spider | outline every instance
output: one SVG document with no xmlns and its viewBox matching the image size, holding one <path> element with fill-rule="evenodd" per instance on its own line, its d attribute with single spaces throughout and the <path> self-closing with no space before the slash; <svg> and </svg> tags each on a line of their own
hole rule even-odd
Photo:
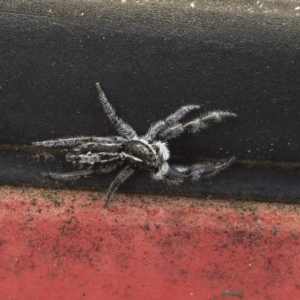
<svg viewBox="0 0 300 300">
<path fill-rule="evenodd" d="M 179 136 L 184 132 L 188 132 L 195 133 L 206 128 L 212 123 L 219 122 L 226 118 L 238 116 L 236 114 L 226 111 L 214 111 L 203 114 L 193 120 L 186 122 L 181 121 L 188 113 L 200 109 L 200 105 L 187 105 L 180 108 L 166 118 L 151 125 L 147 133 L 139 137 L 134 129 L 117 116 L 116 112 L 107 99 L 106 96 L 99 83 L 95 84 L 99 94 L 99 99 L 103 107 L 105 113 L 120 136 L 103 137 L 87 136 L 55 139 L 37 142 L 33 142 L 34 146 L 50 148 L 62 148 L 67 150 L 65 157 L 67 161 L 87 169 L 66 173 L 47 173 L 46 175 L 54 179 L 63 180 L 74 180 L 83 177 L 88 177 L 94 175 L 108 173 L 114 170 L 118 167 L 123 167 L 109 187 L 104 207 L 107 208 L 112 196 L 119 186 L 137 170 L 145 171 L 151 174 L 152 178 L 156 180 L 162 180 L 170 184 L 180 184 L 187 178 L 194 180 L 211 177 L 230 166 L 234 161 L 236 157 L 232 157 L 224 161 L 210 162 L 181 166 L 177 165 L 170 165 L 168 162 L 170 155 L 167 142 Z"/>
</svg>

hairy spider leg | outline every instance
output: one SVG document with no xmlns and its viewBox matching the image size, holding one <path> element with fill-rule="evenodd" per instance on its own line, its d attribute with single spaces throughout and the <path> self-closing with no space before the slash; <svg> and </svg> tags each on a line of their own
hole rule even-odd
<svg viewBox="0 0 300 300">
<path fill-rule="evenodd" d="M 238 116 L 234 113 L 223 111 L 212 111 L 197 118 L 191 121 L 184 123 L 180 123 L 176 124 L 173 126 L 168 128 L 164 131 L 161 132 L 158 136 L 158 138 L 167 141 L 169 140 L 177 137 L 186 131 L 188 132 L 195 133 L 199 131 L 208 127 L 209 127 L 210 123 L 218 123 L 229 117 L 234 117 Z"/>
<path fill-rule="evenodd" d="M 112 163 L 114 164 L 98 165 L 97 164 L 97 168 L 91 168 L 94 166 L 90 166 L 88 169 L 84 170 L 74 171 L 75 172 L 59 173 L 52 172 L 46 173 L 42 173 L 43 176 L 48 177 L 59 180 L 63 180 L 67 181 L 72 180 L 76 180 L 81 178 L 88 177 L 100 174 L 105 174 L 109 173 L 113 171 L 118 167 L 118 163 Z"/>
<path fill-rule="evenodd" d="M 175 171 L 175 170 L 181 174 L 185 178 L 190 178 L 193 180 L 198 180 L 204 178 L 209 178 L 232 165 L 236 159 L 234 156 L 225 161 L 220 161 L 213 163 L 209 162 L 197 164 L 195 164 L 188 166 L 171 166 L 170 168 L 174 174 L 173 176 L 179 176 Z M 172 174 L 166 174 L 171 177 L 172 177 Z"/>
<path fill-rule="evenodd" d="M 82 171 L 77 171 L 65 173 L 55 173 L 51 172 L 47 173 L 42 173 L 43 176 L 48 177 L 59 180 L 69 181 L 74 180 L 81 178 L 88 177 L 96 174 L 97 172 L 94 170 L 80 170 Z"/>
<path fill-rule="evenodd" d="M 201 108 L 201 106 L 199 105 L 188 105 L 182 107 L 166 118 L 162 121 L 159 121 L 153 124 L 148 131 L 144 137 L 145 140 L 151 141 L 155 139 L 159 133 L 166 130 L 183 118 L 185 115 L 193 111 L 193 110 L 197 110 Z"/>
<path fill-rule="evenodd" d="M 132 139 L 137 137 L 137 135 L 134 129 L 120 118 L 116 115 L 116 113 L 114 109 L 109 102 L 105 95 L 105 94 L 100 85 L 98 81 L 96 84 L 95 84 L 99 94 L 99 100 L 100 100 L 103 107 L 104 111 L 113 125 L 114 125 L 118 133 L 122 136 L 128 139 Z"/>
<path fill-rule="evenodd" d="M 70 151 L 70 155 L 77 155 L 91 153 L 100 153 L 105 154 L 106 152 L 108 156 L 113 154 L 118 155 L 119 153 L 122 149 L 122 144 L 120 141 L 119 143 L 111 142 L 105 143 L 107 142 L 98 143 L 100 142 L 86 142 L 88 143 L 83 143 L 73 148 L 72 147 L 72 151 Z"/>
<path fill-rule="evenodd" d="M 182 184 L 186 176 L 185 174 L 179 171 L 173 167 L 169 165 L 167 171 L 163 176 L 162 178 L 165 183 L 172 185 L 177 185 Z"/>
<path fill-rule="evenodd" d="M 102 144 L 115 143 L 121 143 L 125 141 L 126 139 L 117 136 L 109 137 L 95 137 L 83 136 L 81 137 L 67 138 L 63 138 L 47 140 L 43 141 L 33 142 L 32 145 L 41 147 L 52 148 L 72 148 L 85 143 L 90 143 L 90 142 Z"/>
<path fill-rule="evenodd" d="M 122 169 L 111 184 L 109 188 L 107 193 L 107 197 L 105 202 L 103 206 L 104 208 L 108 208 L 108 205 L 112 196 L 119 186 L 121 184 L 127 179 L 134 173 L 134 171 L 130 166 L 126 166 L 126 167 Z"/>
</svg>

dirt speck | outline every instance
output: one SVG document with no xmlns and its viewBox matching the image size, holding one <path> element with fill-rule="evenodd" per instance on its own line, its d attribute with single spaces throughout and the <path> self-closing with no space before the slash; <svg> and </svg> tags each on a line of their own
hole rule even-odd
<svg viewBox="0 0 300 300">
<path fill-rule="evenodd" d="M 233 297 L 242 298 L 243 296 L 243 292 L 239 290 L 223 290 L 222 292 L 221 290 L 221 295 L 224 296 L 229 297 Z"/>
</svg>

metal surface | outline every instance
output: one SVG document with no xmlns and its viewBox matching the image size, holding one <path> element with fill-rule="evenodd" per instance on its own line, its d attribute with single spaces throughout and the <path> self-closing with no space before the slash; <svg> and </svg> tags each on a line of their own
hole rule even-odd
<svg viewBox="0 0 300 300">
<path fill-rule="evenodd" d="M 16 189 L 3 186 L 0 190 L 0 280 L 0 299 L 147 299 L 151 300 L 176 299 L 257 299 L 299 299 L 300 256 L 299 252 L 300 234 L 299 218 L 300 207 L 296 205 L 270 204 L 214 200 L 207 200 L 167 197 L 126 196 L 118 195 L 108 211 L 101 208 L 105 197 L 103 193 L 36 189 Z"/>
<path fill-rule="evenodd" d="M 168 185 L 163 182 L 153 180 L 148 173 L 141 172 L 137 172 L 123 184 L 120 186 L 119 191 L 140 194 L 172 195 L 193 196 L 212 198 L 220 197 L 224 199 L 249 200 L 275 202 L 290 202 L 299 203 L 300 187 L 300 169 L 299 164 L 279 164 L 273 165 L 250 162 L 243 162 L 241 161 L 236 163 L 227 170 L 210 179 L 194 181 L 187 180 L 181 185 Z M 31 147 L 20 147 L 12 152 L 12 147 L 8 146 L 5 151 L 0 152 L 0 182 L 3 184 L 10 184 L 24 186 L 70 187 L 94 190 L 107 190 L 118 171 L 88 178 L 68 182 L 55 180 L 44 177 L 41 173 L 50 171 L 59 172 L 69 172 L 76 169 L 70 164 L 65 162 L 62 156 L 51 155 L 51 152 L 41 152 L 40 149 L 31 149 Z"/>
<path fill-rule="evenodd" d="M 97 95 L 94 83 L 99 80 L 119 114 L 140 133 L 145 132 L 151 123 L 162 118 L 184 104 L 191 103 L 203 105 L 203 111 L 214 109 L 230 110 L 238 114 L 239 118 L 194 137 L 186 136 L 175 143 L 175 154 L 182 156 L 226 156 L 235 155 L 241 159 L 277 162 L 299 162 L 300 94 L 300 20 L 298 6 L 295 1 L 182 1 L 52 1 L 32 1 L 8 0 L 0 3 L 1 70 L 0 75 L 0 143 L 28 144 L 32 141 L 76 135 L 106 135 L 114 132 L 96 100 Z"/>
</svg>

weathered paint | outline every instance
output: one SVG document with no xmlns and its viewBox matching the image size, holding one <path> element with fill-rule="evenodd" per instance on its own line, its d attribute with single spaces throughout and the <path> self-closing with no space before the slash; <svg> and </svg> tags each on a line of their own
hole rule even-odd
<svg viewBox="0 0 300 300">
<path fill-rule="evenodd" d="M 108 211 L 102 208 L 104 194 L 96 192 L 36 189 L 1 187 L 0 192 L 0 300 L 25 299 L 206 299 L 300 299 L 300 250 L 299 246 L 300 226 L 300 207 L 296 205 L 272 204 L 235 201 L 209 200 L 152 196 L 127 196 L 117 193 Z"/>
</svg>

